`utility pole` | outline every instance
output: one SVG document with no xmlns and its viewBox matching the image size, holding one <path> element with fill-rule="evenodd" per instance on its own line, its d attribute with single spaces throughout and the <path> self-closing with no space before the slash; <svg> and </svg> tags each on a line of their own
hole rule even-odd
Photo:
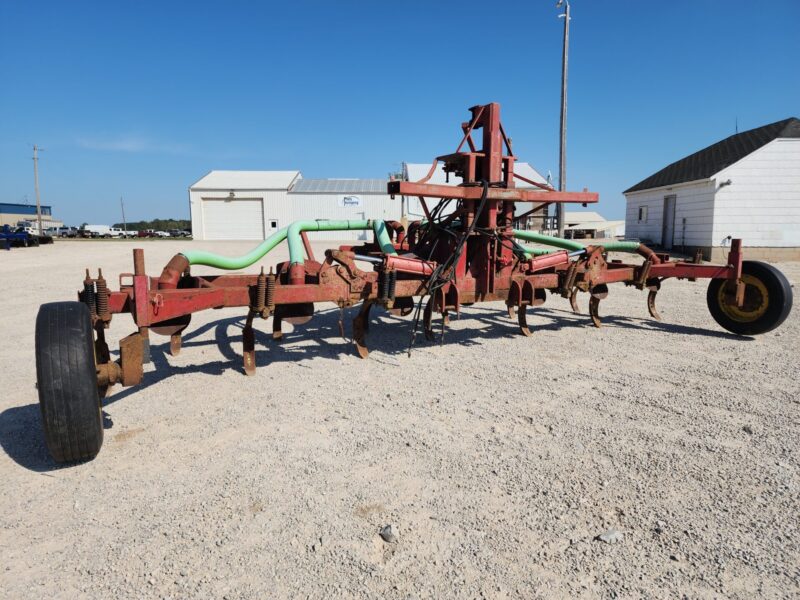
<svg viewBox="0 0 800 600">
<path fill-rule="evenodd" d="M 123 228 L 125 232 L 125 237 L 127 237 L 127 227 L 124 210 L 124 205 L 123 198 L 121 195 L 120 200 L 121 208 L 123 223 Z"/>
<path fill-rule="evenodd" d="M 39 187 L 38 178 L 38 151 L 40 150 L 37 145 L 33 145 L 33 152 L 34 172 L 35 182 L 36 204 L 38 227 L 38 234 L 41 235 L 43 234 L 41 214 L 41 208 Z"/>
<path fill-rule="evenodd" d="M 563 3 L 565 6 L 565 12 L 558 17 L 564 19 L 564 26 L 562 60 L 561 114 L 560 119 L 560 146 L 559 169 L 559 191 L 566 191 L 566 138 L 567 102 L 568 57 L 570 16 L 570 5 L 569 0 L 559 0 L 556 6 L 559 9 Z M 556 211 L 558 236 L 563 238 L 565 226 L 565 212 L 563 203 L 556 203 Z"/>
<path fill-rule="evenodd" d="M 401 198 L 401 223 L 405 231 L 408 231 L 408 203 L 409 199 L 404 194 Z M 400 179 L 405 181 L 407 169 L 405 162 L 402 162 L 401 165 Z"/>
</svg>

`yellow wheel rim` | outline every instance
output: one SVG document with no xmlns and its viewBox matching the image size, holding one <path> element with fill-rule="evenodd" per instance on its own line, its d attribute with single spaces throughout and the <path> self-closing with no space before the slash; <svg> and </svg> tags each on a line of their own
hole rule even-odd
<svg viewBox="0 0 800 600">
<path fill-rule="evenodd" d="M 718 305 L 726 315 L 734 321 L 746 323 L 754 321 L 763 316 L 769 305 L 769 294 L 766 286 L 760 279 L 748 274 L 742 274 L 742 280 L 745 285 L 744 302 L 742 307 L 726 303 L 726 294 L 728 290 L 734 294 L 736 283 L 730 280 L 720 287 L 718 293 Z"/>
</svg>

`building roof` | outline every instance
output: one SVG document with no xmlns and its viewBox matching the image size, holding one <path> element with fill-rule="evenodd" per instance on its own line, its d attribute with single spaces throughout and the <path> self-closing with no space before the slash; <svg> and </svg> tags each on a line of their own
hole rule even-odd
<svg viewBox="0 0 800 600">
<path fill-rule="evenodd" d="M 591 211 L 565 211 L 564 218 L 566 224 L 573 223 L 590 223 L 605 222 L 605 218 L 597 212 Z"/>
<path fill-rule="evenodd" d="M 219 190 L 242 189 L 258 190 L 273 189 L 283 190 L 288 189 L 297 178 L 301 177 L 300 171 L 247 171 L 213 170 L 192 185 L 189 189 L 206 189 Z"/>
<path fill-rule="evenodd" d="M 707 179 L 772 141 L 779 138 L 800 138 L 800 119 L 794 117 L 736 134 L 675 162 L 624 191 L 624 193 L 633 192 L 686 182 Z"/>
<path fill-rule="evenodd" d="M 425 177 L 430 169 L 432 163 L 404 163 L 404 173 L 408 181 L 415 182 Z M 514 166 L 514 171 L 520 175 L 538 183 L 547 184 L 547 180 L 527 162 L 516 162 Z M 440 163 L 428 182 L 432 184 L 447 184 L 447 178 L 443 168 L 443 164 Z M 539 189 L 534 186 L 526 182 L 519 179 L 515 179 L 515 185 L 519 188 L 530 188 Z M 462 178 L 456 176 L 451 174 L 449 180 L 449 185 L 458 185 L 462 182 Z"/>
<path fill-rule="evenodd" d="M 591 221 L 578 223 L 564 228 L 567 230 L 599 231 L 605 231 L 619 227 L 625 224 L 625 221 L 619 220 L 614 221 Z"/>
<path fill-rule="evenodd" d="M 330 193 L 349 194 L 353 193 L 376 194 L 387 194 L 387 186 L 388 180 L 384 179 L 299 179 L 291 189 L 289 193 L 304 193 L 308 194 L 319 193 Z"/>
</svg>

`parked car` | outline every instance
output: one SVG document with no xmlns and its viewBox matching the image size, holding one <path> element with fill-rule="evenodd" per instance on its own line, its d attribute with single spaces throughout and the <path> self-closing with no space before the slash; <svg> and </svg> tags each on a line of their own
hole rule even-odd
<svg viewBox="0 0 800 600">
<path fill-rule="evenodd" d="M 74 227 L 68 227 L 59 227 L 57 230 L 57 236 L 64 238 L 74 238 L 78 236 L 78 230 Z"/>
<path fill-rule="evenodd" d="M 159 230 L 154 232 L 155 237 L 159 237 L 164 238 L 170 237 L 170 234 L 164 231 L 161 231 Z"/>
<path fill-rule="evenodd" d="M 125 230 L 127 231 L 123 231 L 122 237 L 129 238 L 133 238 L 138 236 L 139 232 L 135 230 Z"/>
<path fill-rule="evenodd" d="M 37 222 L 26 220 L 22 220 L 18 221 L 15 228 L 12 228 L 16 231 L 22 230 L 33 235 L 39 234 Z"/>
<path fill-rule="evenodd" d="M 138 233 L 138 237 L 156 237 L 155 232 L 156 234 L 155 230 L 151 229 L 147 229 L 145 230 L 140 230 Z"/>
<path fill-rule="evenodd" d="M 168 233 L 170 237 L 190 237 L 191 233 L 185 230 L 177 229 L 169 229 Z"/>
</svg>

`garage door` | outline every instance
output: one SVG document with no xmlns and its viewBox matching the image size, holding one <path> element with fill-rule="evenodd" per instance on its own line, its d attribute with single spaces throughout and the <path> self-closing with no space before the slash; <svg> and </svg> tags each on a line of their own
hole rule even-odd
<svg viewBox="0 0 800 600">
<path fill-rule="evenodd" d="M 203 213 L 204 239 L 211 240 L 232 240 L 236 239 L 251 240 L 264 240 L 263 203 L 261 199 L 237 199 L 233 200 L 221 199 L 203 199 Z"/>
</svg>

